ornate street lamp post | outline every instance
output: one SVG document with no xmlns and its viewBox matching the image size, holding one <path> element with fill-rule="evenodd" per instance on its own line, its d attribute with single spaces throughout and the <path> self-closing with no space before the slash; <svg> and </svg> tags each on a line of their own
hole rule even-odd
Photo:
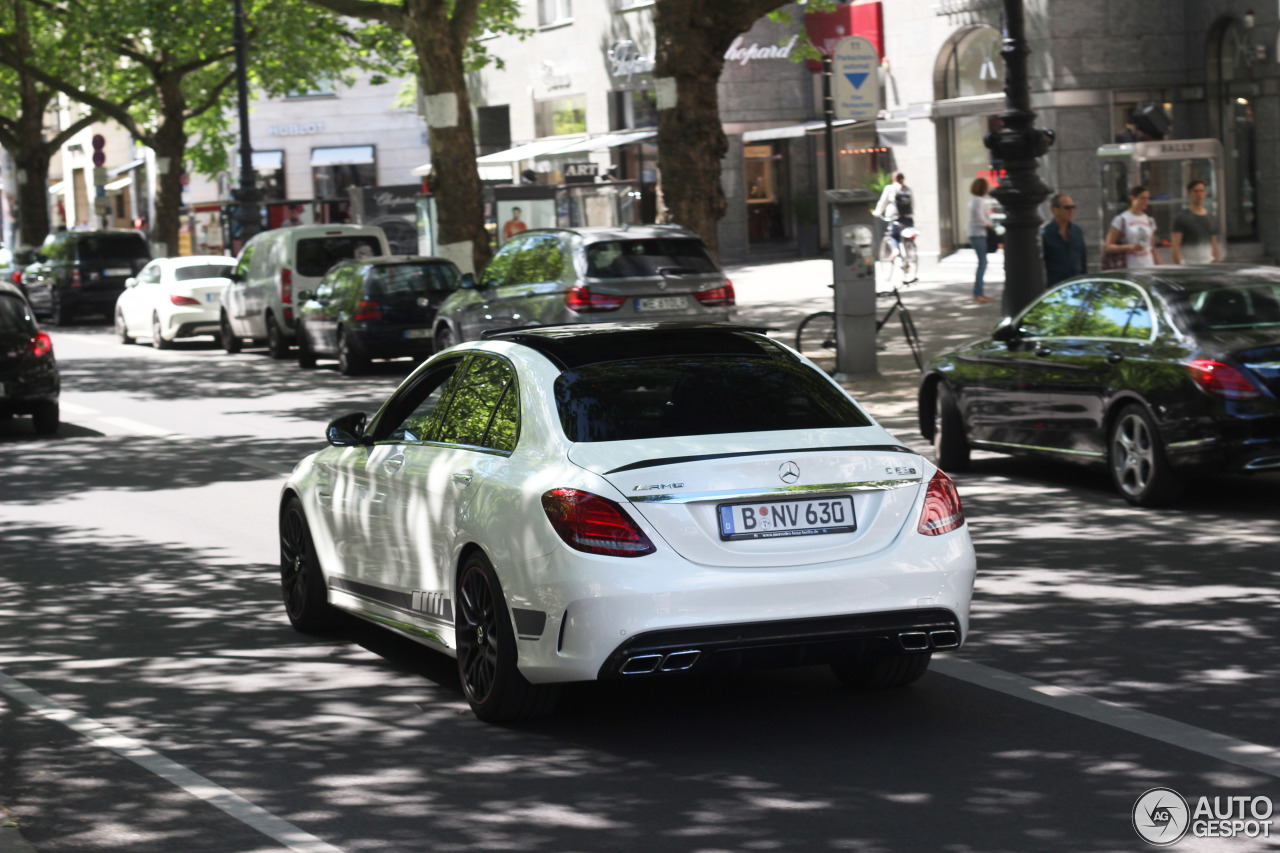
<svg viewBox="0 0 1280 853">
<path fill-rule="evenodd" d="M 241 225 L 241 246 L 260 230 L 261 214 L 255 173 L 252 162 L 252 148 L 249 134 L 247 72 L 246 68 L 247 40 L 244 23 L 244 14 L 241 0 L 233 0 L 235 17 L 234 24 L 235 55 L 240 135 L 240 187 L 232 194 L 237 203 L 236 219 Z"/>
<path fill-rule="evenodd" d="M 1038 176 L 1036 158 L 1046 153 L 1054 140 L 1053 131 L 1035 129 L 1028 82 L 1027 57 L 1030 51 L 1026 43 L 1022 0 L 1003 0 L 1005 36 L 1001 52 L 1006 68 L 1006 111 L 1001 114 L 1002 129 L 985 134 L 984 142 L 995 160 L 1003 161 L 1006 174 L 992 193 L 1005 210 L 1005 281 L 1002 306 L 1005 315 L 1014 315 L 1046 290 L 1046 280 L 1039 235 L 1040 217 L 1036 208 L 1048 196 L 1049 190 Z"/>
</svg>

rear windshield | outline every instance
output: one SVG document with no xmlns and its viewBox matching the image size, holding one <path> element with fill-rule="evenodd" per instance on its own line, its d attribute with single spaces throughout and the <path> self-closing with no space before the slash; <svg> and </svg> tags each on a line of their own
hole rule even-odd
<svg viewBox="0 0 1280 853">
<path fill-rule="evenodd" d="M 184 266 L 175 268 L 175 281 L 187 281 L 199 279 L 226 277 L 233 267 L 232 265 L 201 265 Z"/>
<path fill-rule="evenodd" d="M 296 251 L 296 266 L 298 274 L 310 277 L 321 277 L 335 264 L 340 261 L 355 258 L 369 258 L 381 254 L 381 246 L 376 236 L 331 236 L 303 239 L 298 240 Z"/>
<path fill-rule="evenodd" d="M 370 296 L 375 297 L 389 297 L 451 293 L 458 288 L 459 271 L 450 263 L 407 263 L 403 264 L 376 266 L 370 273 Z"/>
<path fill-rule="evenodd" d="M 621 278 L 664 275 L 683 275 L 713 273 L 719 270 L 701 240 L 688 238 L 659 238 L 651 239 L 617 240 L 594 243 L 587 246 L 586 253 L 589 277 L 602 278 Z"/>
<path fill-rule="evenodd" d="M 1195 320 L 1211 329 L 1245 329 L 1280 326 L 1280 283 L 1242 284 L 1226 287 L 1218 287 L 1188 293 L 1183 304 Z"/>
<path fill-rule="evenodd" d="M 14 295 L 0 293 L 0 334 L 7 337 L 12 335 L 33 333 L 34 329 L 34 322 L 27 310 L 24 300 Z"/>
<path fill-rule="evenodd" d="M 868 426 L 871 422 L 843 393 L 813 369 L 793 360 L 769 357 L 716 356 L 657 358 L 590 364 L 562 373 L 554 387 L 557 409 L 566 437 L 575 442 L 611 441 L 727 433 Z"/>
<path fill-rule="evenodd" d="M 150 254 L 147 242 L 139 235 L 129 234 L 87 236 L 76 239 L 78 256 L 81 261 L 120 261 L 133 262 L 150 260 Z"/>
</svg>

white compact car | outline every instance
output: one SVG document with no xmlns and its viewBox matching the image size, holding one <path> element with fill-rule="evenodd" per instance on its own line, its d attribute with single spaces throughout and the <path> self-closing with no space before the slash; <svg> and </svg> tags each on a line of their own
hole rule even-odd
<svg viewBox="0 0 1280 853">
<path fill-rule="evenodd" d="M 284 486 L 279 512 L 284 609 L 295 628 L 307 632 L 330 628 L 339 609 L 373 621 L 456 657 L 465 693 L 477 717 L 494 722 L 543 713 L 553 705 L 557 682 L 690 675 L 727 666 L 829 663 L 845 682 L 861 686 L 903 686 L 923 675 L 935 650 L 958 649 L 966 636 L 976 560 L 952 479 L 885 431 L 821 370 L 761 331 L 726 325 L 640 323 L 541 327 L 501 331 L 437 354 L 412 373 L 369 421 L 361 412 L 337 418 L 327 428 L 329 447 L 302 460 Z"/>
<path fill-rule="evenodd" d="M 227 283 L 226 275 L 235 265 L 234 259 L 222 256 L 186 256 L 150 260 L 136 276 L 126 280 L 125 289 L 116 300 L 115 329 L 123 343 L 131 343 L 138 338 L 148 338 L 156 348 L 168 348 L 175 339 L 218 334 L 222 292 Z"/>
</svg>

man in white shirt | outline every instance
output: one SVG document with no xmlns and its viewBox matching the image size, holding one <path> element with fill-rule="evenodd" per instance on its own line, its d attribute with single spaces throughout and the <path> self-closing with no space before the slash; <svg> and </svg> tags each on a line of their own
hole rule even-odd
<svg viewBox="0 0 1280 853">
<path fill-rule="evenodd" d="M 885 187 L 873 211 L 874 215 L 890 223 L 888 236 L 893 249 L 897 251 L 902 228 L 913 226 L 913 214 L 912 191 L 906 187 L 904 174 L 900 171 L 895 171 L 892 182 Z"/>
</svg>

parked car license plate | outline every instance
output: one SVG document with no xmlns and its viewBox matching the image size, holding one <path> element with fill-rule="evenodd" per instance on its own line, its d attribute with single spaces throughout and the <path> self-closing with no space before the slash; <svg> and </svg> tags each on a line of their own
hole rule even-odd
<svg viewBox="0 0 1280 853">
<path fill-rule="evenodd" d="M 718 507 L 721 540 L 775 538 L 847 532 L 857 530 L 852 497 L 846 495 L 809 499 L 747 503 L 723 504 Z"/>
<path fill-rule="evenodd" d="M 127 276 L 132 275 L 132 269 L 128 267 L 123 267 L 119 268 L 104 268 L 102 274 L 105 276 Z"/>
<path fill-rule="evenodd" d="M 408 329 L 404 331 L 404 337 L 411 339 L 418 339 L 430 337 L 431 333 L 430 329 L 421 328 L 419 329 Z"/>
<path fill-rule="evenodd" d="M 640 312 L 653 311 L 682 310 L 688 306 L 687 297 L 683 296 L 667 296 L 663 297 L 636 297 L 636 310 Z"/>
</svg>

